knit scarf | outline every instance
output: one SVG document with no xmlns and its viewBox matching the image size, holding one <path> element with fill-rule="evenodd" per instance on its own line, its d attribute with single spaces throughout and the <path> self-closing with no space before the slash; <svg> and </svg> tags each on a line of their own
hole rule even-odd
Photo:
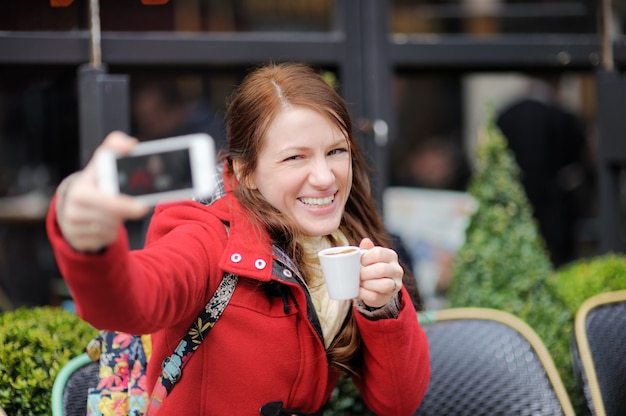
<svg viewBox="0 0 626 416">
<path fill-rule="evenodd" d="M 302 239 L 302 244 L 304 251 L 304 257 L 307 270 L 307 283 L 314 307 L 316 311 L 321 325 L 325 343 L 325 347 L 328 348 L 340 330 L 352 304 L 352 300 L 341 300 L 341 301 L 330 299 L 323 277 L 319 260 L 316 254 L 321 250 L 331 246 L 330 241 L 326 236 L 309 236 Z M 342 232 L 338 230 L 331 234 L 333 238 L 341 245 L 348 245 L 348 241 Z"/>
</svg>

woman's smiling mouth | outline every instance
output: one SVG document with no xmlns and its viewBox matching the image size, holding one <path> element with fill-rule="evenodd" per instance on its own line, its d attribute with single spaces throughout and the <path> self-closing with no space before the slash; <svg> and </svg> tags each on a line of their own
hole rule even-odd
<svg viewBox="0 0 626 416">
<path fill-rule="evenodd" d="M 309 198 L 311 197 L 303 198 L 299 198 L 300 201 L 307 206 L 313 208 L 322 208 L 330 205 L 334 202 L 335 195 L 331 195 L 326 197 L 320 198 Z"/>
</svg>

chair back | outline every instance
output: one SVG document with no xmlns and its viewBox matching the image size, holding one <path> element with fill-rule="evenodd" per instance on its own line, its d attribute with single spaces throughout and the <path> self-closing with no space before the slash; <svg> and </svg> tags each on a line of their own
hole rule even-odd
<svg viewBox="0 0 626 416">
<path fill-rule="evenodd" d="M 574 332 L 574 342 L 572 346 L 573 366 L 579 377 L 580 386 L 584 394 L 587 413 L 600 416 L 611 415 L 626 415 L 626 400 L 624 400 L 626 389 L 626 291 L 614 291 L 597 295 L 588 299 L 581 305 L 576 314 Z"/>
<path fill-rule="evenodd" d="M 69 361 L 58 373 L 53 386 L 51 401 L 52 412 L 52 416 L 85 416 L 87 413 L 87 403 L 88 389 L 94 387 L 98 384 L 99 362 L 91 360 L 87 354 L 83 353 Z"/>
<path fill-rule="evenodd" d="M 431 364 L 431 380 L 422 404 L 415 414 L 420 416 L 439 415 L 477 416 L 484 415 L 574 415 L 573 408 L 553 361 L 540 338 L 526 323 L 511 314 L 497 310 L 481 308 L 452 308 L 420 314 L 420 320 L 428 338 Z"/>
</svg>

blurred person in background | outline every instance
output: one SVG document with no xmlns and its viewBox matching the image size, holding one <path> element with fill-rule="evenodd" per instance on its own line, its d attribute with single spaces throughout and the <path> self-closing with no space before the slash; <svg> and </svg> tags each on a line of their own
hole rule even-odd
<svg viewBox="0 0 626 416">
<path fill-rule="evenodd" d="M 502 110 L 497 117 L 497 124 L 506 138 L 521 171 L 521 181 L 533 210 L 541 234 L 544 239 L 553 265 L 557 267 L 575 259 L 577 255 L 575 245 L 577 220 L 585 208 L 582 204 L 589 202 L 578 197 L 579 192 L 585 192 L 591 182 L 591 165 L 587 131 L 582 118 L 566 108 L 559 100 L 558 89 L 560 78 L 557 74 L 533 77 L 525 94 Z"/>
</svg>

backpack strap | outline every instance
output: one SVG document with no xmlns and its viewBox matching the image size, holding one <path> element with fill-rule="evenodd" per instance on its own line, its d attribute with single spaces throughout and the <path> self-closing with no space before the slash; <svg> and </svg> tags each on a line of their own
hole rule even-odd
<svg viewBox="0 0 626 416">
<path fill-rule="evenodd" d="M 173 354 L 166 358 L 162 364 L 162 373 L 157 381 L 152 394 L 149 407 L 146 416 L 151 416 L 155 413 L 181 376 L 182 370 L 201 343 L 206 337 L 215 324 L 227 305 L 233 293 L 238 282 L 238 276 L 230 273 L 225 273 L 221 282 L 216 291 L 179 343 Z"/>
</svg>

